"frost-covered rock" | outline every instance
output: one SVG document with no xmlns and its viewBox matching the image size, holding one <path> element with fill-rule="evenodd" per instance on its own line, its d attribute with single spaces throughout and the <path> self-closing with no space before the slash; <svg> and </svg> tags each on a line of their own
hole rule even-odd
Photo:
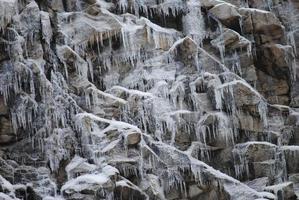
<svg viewBox="0 0 299 200">
<path fill-rule="evenodd" d="M 110 195 L 110 194 L 115 186 L 111 180 L 104 174 L 87 174 L 78 177 L 67 182 L 63 185 L 61 189 L 64 197 L 67 199 L 93 199 L 94 197 L 99 198 L 101 198 L 101 195 Z"/>
<path fill-rule="evenodd" d="M 197 62 L 198 47 L 196 43 L 190 38 L 188 37 L 181 40 L 177 41 L 171 49 L 171 53 L 174 53 L 175 57 L 175 59 L 177 59 L 183 63 L 184 63 L 184 65 L 188 67 L 192 67 L 196 69 L 198 69 Z"/>
<path fill-rule="evenodd" d="M 231 4 L 227 3 L 220 3 L 222 4 L 218 4 L 211 9 L 209 10 L 209 14 L 214 18 L 215 18 L 225 25 L 229 27 L 234 26 L 238 26 L 239 20 L 239 19 L 241 16 L 238 12 L 238 11 L 237 7 Z"/>
<path fill-rule="evenodd" d="M 1 0 L 1 8 L 0 6 L 1 14 L 0 23 L 1 29 L 3 29 L 9 24 L 13 17 L 14 16 L 16 15 L 18 11 L 17 9 L 18 5 L 18 1 L 10 0 Z"/>
<path fill-rule="evenodd" d="M 283 162 L 283 160 L 276 160 L 276 154 L 278 154 L 276 146 L 270 143 L 264 142 L 249 142 L 241 144 L 237 144 L 233 150 L 235 163 L 235 173 L 238 178 L 244 176 L 251 179 L 253 178 L 257 178 L 266 176 L 272 178 L 282 172 L 279 171 L 285 169 L 281 167 L 275 167 L 278 165 L 274 162 Z M 264 170 L 266 167 L 272 169 L 273 171 Z M 284 174 L 279 174 L 282 175 Z"/>
<path fill-rule="evenodd" d="M 219 199 L 227 200 L 250 199 L 265 199 L 294 198 L 294 194 L 298 193 L 297 167 L 296 162 L 297 156 L 299 121 L 297 106 L 298 66 L 298 45 L 295 41 L 298 37 L 298 5 L 293 1 L 187 0 L 117 0 L 113 1 L 97 0 L 78 0 L 14 1 L 0 0 L 0 194 L 0 199 L 43 199 L 47 200 L 82 199 Z"/>
<path fill-rule="evenodd" d="M 282 149 L 284 152 L 287 166 L 289 174 L 290 173 L 295 173 L 298 169 L 297 157 L 299 154 L 299 148 L 296 146 L 283 146 Z"/>
<path fill-rule="evenodd" d="M 251 42 L 245 38 L 241 36 L 236 32 L 230 29 L 224 29 L 224 32 L 217 38 L 211 41 L 211 44 L 216 47 L 219 48 L 223 47 L 223 51 L 227 49 L 229 50 L 242 49 L 249 51 L 248 53 L 250 54 L 251 48 Z"/>
<path fill-rule="evenodd" d="M 278 185 L 269 186 L 265 188 L 265 191 L 269 191 L 277 195 L 278 197 L 278 199 L 295 199 L 297 198 L 294 192 L 293 183 L 291 182 L 284 182 L 286 183 L 276 184 Z"/>
</svg>

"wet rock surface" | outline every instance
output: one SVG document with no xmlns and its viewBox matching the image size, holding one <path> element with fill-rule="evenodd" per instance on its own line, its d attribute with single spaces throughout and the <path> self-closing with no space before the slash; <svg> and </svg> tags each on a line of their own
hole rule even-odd
<svg viewBox="0 0 299 200">
<path fill-rule="evenodd" d="M 256 0 L 169 0 L 157 1 L 117 0 L 113 1 L 99 0 L 45 0 L 0 0 L 0 199 L 50 200 L 77 199 L 82 200 L 103 199 L 156 199 L 164 200 L 199 199 L 240 200 L 269 199 L 290 200 L 299 198 L 299 84 L 298 80 L 299 24 L 299 4 L 294 0 L 287 1 L 277 0 L 260 1 Z"/>
</svg>

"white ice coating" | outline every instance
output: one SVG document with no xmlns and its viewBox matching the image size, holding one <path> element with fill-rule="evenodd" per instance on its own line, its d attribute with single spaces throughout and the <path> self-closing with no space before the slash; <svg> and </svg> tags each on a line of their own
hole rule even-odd
<svg viewBox="0 0 299 200">
<path fill-rule="evenodd" d="M 81 191 L 87 189 L 89 189 L 91 185 L 96 185 L 99 187 L 106 183 L 110 180 L 106 174 L 100 173 L 102 174 L 87 174 L 71 180 L 64 185 L 61 189 L 62 191 L 66 191 L 66 193 L 69 189 L 77 191 Z M 78 184 L 78 182 L 83 183 L 85 184 Z"/>
<path fill-rule="evenodd" d="M 240 144 L 235 145 L 235 147 L 233 151 L 234 160 L 235 164 L 235 172 L 236 176 L 240 178 L 244 176 L 244 173 L 246 178 L 249 178 L 250 173 L 249 168 L 249 162 L 248 157 L 250 153 L 251 152 L 248 152 L 250 148 L 259 148 L 257 147 L 264 148 L 269 148 L 276 157 L 277 152 L 278 154 L 277 146 L 273 144 L 266 142 L 261 142 L 256 141 L 252 142 L 248 142 Z M 275 164 L 276 160 L 272 159 L 274 160 L 269 160 L 264 162 L 273 163 L 270 165 L 274 166 Z M 276 171 L 275 167 L 274 167 L 271 173 L 275 175 Z"/>
<path fill-rule="evenodd" d="M 230 82 L 222 84 L 215 88 L 214 93 L 215 91 L 216 108 L 221 110 L 222 108 L 223 110 L 223 105 L 224 101 L 228 98 L 230 98 L 231 102 L 230 104 L 224 103 L 227 107 L 228 111 L 234 115 L 238 115 L 240 103 L 236 102 L 236 98 L 240 98 L 233 93 L 238 92 L 239 91 L 233 91 L 236 89 L 236 85 L 240 85 L 241 87 L 245 86 L 244 87 L 251 92 L 255 103 L 256 108 L 264 125 L 264 127 L 268 127 L 267 114 L 268 106 L 263 97 L 253 88 L 247 82 L 240 80 L 235 80 Z M 247 103 L 245 102 L 240 102 L 245 104 Z"/>
<path fill-rule="evenodd" d="M 49 137 L 45 139 L 46 143 L 45 148 L 46 153 L 48 156 L 49 163 L 51 170 L 55 171 L 56 170 L 59 168 L 59 164 L 62 160 L 66 160 L 71 158 L 70 152 L 66 149 L 62 147 L 66 144 L 65 143 L 66 137 L 73 137 L 74 132 L 73 134 L 72 130 L 68 129 L 54 129 L 53 132 L 53 134 Z"/>
<path fill-rule="evenodd" d="M 0 92 L 4 99 L 5 105 L 10 105 L 12 100 L 17 99 L 9 111 L 15 134 L 28 131 L 33 148 L 39 148 L 45 156 L 48 167 L 53 174 L 60 172 L 63 162 L 67 162 L 64 167 L 67 176 L 55 197 L 43 196 L 44 199 L 63 199 L 72 194 L 80 195 L 87 191 L 97 190 L 106 199 L 114 199 L 112 187 L 129 188 L 132 193 L 139 193 L 149 200 L 148 191 L 161 199 L 168 199 L 167 194 L 177 191 L 181 198 L 189 198 L 190 184 L 194 182 L 200 189 L 211 189 L 237 199 L 243 194 L 244 199 L 274 198 L 268 192 L 259 193 L 233 178 L 207 165 L 203 161 L 213 161 L 213 153 L 234 147 L 232 154 L 236 161 L 234 166 L 236 178 L 249 177 L 249 161 L 246 156 L 250 145 L 266 145 L 277 150 L 274 158 L 268 162 L 276 165 L 283 158 L 279 158 L 281 152 L 295 159 L 299 156 L 298 146 L 278 146 L 265 142 L 247 142 L 243 144 L 236 144 L 241 134 L 240 119 L 246 106 L 254 108 L 251 114 L 261 122 L 263 132 L 269 127 L 268 104 L 262 95 L 242 78 L 246 72 L 241 69 L 241 57 L 238 51 L 246 48 L 248 58 L 252 58 L 252 49 L 251 42 L 236 32 L 240 44 L 230 56 L 223 37 L 225 31 L 223 25 L 218 21 L 218 31 L 216 35 L 209 35 L 204 14 L 206 1 L 191 1 L 171 0 L 160 1 L 134 0 L 117 0 L 116 10 L 126 14 L 116 15 L 110 10 L 111 2 L 97 1 L 101 6 L 97 15 L 87 14 L 96 10 L 84 10 L 84 2 L 76 0 L 75 5 L 77 12 L 57 12 L 59 44 L 54 45 L 57 61 L 46 65 L 42 58 L 28 58 L 25 63 L 8 63 L 4 65 L 0 75 Z M 178 55 L 177 49 L 185 39 L 190 39 L 196 46 L 195 61 L 205 67 L 190 68 L 175 59 Z M 15 13 L 14 1 L 0 0 L 0 26 L 2 30 L 13 18 L 5 13 Z M 160 26 L 151 21 L 156 16 L 167 18 L 182 18 L 183 32 Z M 42 39 L 50 46 L 55 32 L 47 32 L 47 27 L 51 27 L 50 15 L 43 10 L 42 17 Z M 204 50 L 204 39 L 216 41 L 214 45 L 220 51 L 220 58 Z M 10 191 L 14 191 L 14 186 L 0 176 L 0 185 Z M 295 47 L 294 30 L 290 30 L 288 37 L 290 44 Z M 6 194 L 0 192 L 0 198 L 10 199 Z M 233 62 L 232 67 L 225 67 L 227 61 Z M 220 70 L 210 69 L 214 63 Z M 209 2 L 213 4 L 224 3 L 221 1 Z M 29 155 L 36 162 L 39 158 Z M 244 90 L 248 96 L 240 96 Z M 27 48 L 24 53 L 29 57 Z M 131 135 L 136 134 L 136 139 Z M 112 47 L 117 43 L 118 47 Z"/>
<path fill-rule="evenodd" d="M 296 146 L 292 145 L 294 146 L 281 146 L 281 149 L 284 153 L 285 157 L 291 161 L 293 161 L 294 159 L 294 161 L 298 158 L 299 154 L 299 147 L 297 146 Z"/>
<path fill-rule="evenodd" d="M 9 191 L 9 195 L 11 196 L 6 195 L 2 193 L 2 197 L 1 195 L 0 193 L 0 198 L 9 199 L 14 199 L 10 197 L 14 197 L 14 194 L 13 193 L 15 189 L 13 185 L 8 181 L 1 176 L 0 177 L 0 183 L 3 191 Z"/>
<path fill-rule="evenodd" d="M 196 135 L 199 141 L 205 145 L 207 145 L 208 141 L 207 143 L 208 138 L 211 139 L 217 139 L 221 138 L 222 141 L 225 141 L 225 145 L 233 144 L 234 142 L 234 134 L 233 125 L 230 120 L 226 115 L 221 112 L 215 112 L 217 113 L 212 113 L 204 115 L 199 121 L 197 124 Z M 207 125 L 207 121 L 212 119 L 212 123 Z"/>
<path fill-rule="evenodd" d="M 281 183 L 276 185 L 270 186 L 268 186 L 264 189 L 267 191 L 273 191 L 275 195 L 276 193 L 276 196 L 278 192 L 281 191 L 286 187 L 293 184 L 292 182 L 283 182 L 285 183 Z"/>
<path fill-rule="evenodd" d="M 8 195 L 4 193 L 0 192 L 0 198 L 4 200 L 14 200 L 14 198 L 13 198 Z"/>
<path fill-rule="evenodd" d="M 180 0 L 174 0 L 158 1 L 160 4 L 158 6 L 154 5 L 150 5 L 153 3 L 152 2 L 148 2 L 144 0 L 135 0 L 131 1 L 125 0 L 118 0 L 117 4 L 121 12 L 129 12 L 127 11 L 134 12 L 136 15 L 140 15 L 139 11 L 141 10 L 148 17 L 155 15 L 166 16 L 172 15 L 175 16 L 177 15 L 184 10 L 185 6 Z"/>
<path fill-rule="evenodd" d="M 5 0 L 1 2 L 0 9 L 0 28 L 1 30 L 5 28 L 6 26 L 18 12 L 18 1 L 16 0 Z"/>
<path fill-rule="evenodd" d="M 32 124 L 31 124 L 37 112 L 38 105 L 37 104 L 34 99 L 31 98 L 27 96 L 21 96 L 20 99 L 20 103 L 18 107 L 14 110 L 12 112 L 12 123 L 15 131 L 16 133 L 18 129 L 22 127 L 22 128 L 26 129 L 28 128 L 29 130 L 32 129 Z"/>
<path fill-rule="evenodd" d="M 200 1 L 199 1 L 192 0 L 188 2 L 189 11 L 183 18 L 183 28 L 186 35 L 190 36 L 193 40 L 197 42 L 198 45 L 202 46 L 202 41 L 205 37 L 206 35 L 204 26 L 205 26 L 204 20 L 203 16 L 201 12 L 201 5 Z"/>
</svg>

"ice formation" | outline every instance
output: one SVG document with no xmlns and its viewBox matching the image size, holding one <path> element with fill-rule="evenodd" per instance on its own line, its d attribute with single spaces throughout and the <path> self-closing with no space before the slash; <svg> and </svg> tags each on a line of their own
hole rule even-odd
<svg viewBox="0 0 299 200">
<path fill-rule="evenodd" d="M 269 199 L 291 200 L 299 197 L 299 161 L 298 132 L 299 128 L 298 53 L 299 47 L 298 4 L 295 0 L 283 1 L 161 0 L 117 0 L 113 1 L 95 0 L 40 1 L 28 0 L 0 0 L 0 199 L 43 199 L 47 200 L 94 199 L 162 199 L 242 199 L 246 200 Z"/>
</svg>

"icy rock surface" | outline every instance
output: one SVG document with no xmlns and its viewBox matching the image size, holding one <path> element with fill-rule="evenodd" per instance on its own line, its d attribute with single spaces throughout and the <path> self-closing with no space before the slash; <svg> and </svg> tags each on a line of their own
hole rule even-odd
<svg viewBox="0 0 299 200">
<path fill-rule="evenodd" d="M 22 199 L 31 200 L 82 200 L 105 199 L 140 200 L 144 199 L 175 200 L 187 199 L 228 200 L 248 200 L 269 199 L 290 200 L 299 198 L 299 62 L 299 3 L 294 0 L 78 0 L 0 0 L 0 200 Z"/>
</svg>

